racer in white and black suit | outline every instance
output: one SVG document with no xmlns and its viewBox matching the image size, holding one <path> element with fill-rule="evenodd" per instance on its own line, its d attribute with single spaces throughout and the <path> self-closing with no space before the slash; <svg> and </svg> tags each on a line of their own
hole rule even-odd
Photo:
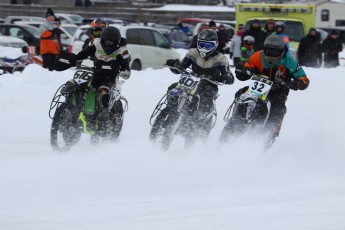
<svg viewBox="0 0 345 230">
<path fill-rule="evenodd" d="M 227 57 L 218 51 L 218 39 L 216 31 L 210 29 L 206 29 L 199 33 L 197 41 L 197 48 L 192 48 L 188 51 L 186 55 L 182 60 L 183 61 L 169 59 L 166 64 L 169 66 L 174 66 L 181 70 L 184 70 L 190 66 L 194 73 L 200 76 L 203 75 L 207 77 L 211 80 L 219 82 L 226 84 L 233 84 L 234 80 L 234 77 L 230 70 L 230 66 Z M 201 85 L 198 89 L 200 97 L 200 109 L 207 113 L 212 109 L 213 105 L 213 99 L 217 96 L 218 90 L 218 86 L 211 83 L 205 80 L 201 80 Z M 168 88 L 171 89 L 175 87 L 177 83 L 175 83 Z M 172 72 L 177 73 L 179 72 L 171 68 Z"/>
<path fill-rule="evenodd" d="M 95 39 L 92 45 L 88 46 L 87 49 L 83 50 L 76 55 L 74 54 L 62 53 L 59 58 L 55 66 L 55 70 L 61 71 L 76 65 L 77 62 L 92 57 L 94 64 L 94 77 L 91 84 L 96 88 L 97 92 L 96 96 L 99 109 L 98 114 L 94 114 L 97 119 L 101 118 L 103 111 L 107 111 L 109 104 L 110 94 L 110 89 L 117 84 L 118 78 L 128 79 L 131 73 L 129 65 L 130 60 L 130 56 L 126 46 L 127 44 L 126 39 L 121 37 L 119 30 L 115 27 L 111 26 L 104 28 L 100 37 Z M 114 110 L 117 112 L 116 116 L 122 117 L 123 111 L 121 100 L 117 100 L 114 105 Z M 67 82 L 66 84 L 67 92 L 69 86 Z M 69 85 L 73 85 L 71 81 Z"/>
</svg>

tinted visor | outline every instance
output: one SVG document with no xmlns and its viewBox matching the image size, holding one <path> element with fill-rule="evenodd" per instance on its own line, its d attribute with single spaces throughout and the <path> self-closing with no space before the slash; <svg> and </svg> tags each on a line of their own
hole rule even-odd
<svg viewBox="0 0 345 230">
<path fill-rule="evenodd" d="M 216 42 L 208 41 L 198 41 L 197 44 L 198 44 L 198 48 L 200 49 L 211 50 L 216 46 Z"/>
<path fill-rule="evenodd" d="M 105 40 L 104 42 L 103 40 L 103 44 L 107 46 L 114 46 L 115 48 L 115 41 Z"/>
<path fill-rule="evenodd" d="M 264 48 L 264 54 L 269 57 L 273 57 L 275 58 L 279 57 L 283 54 L 284 50 L 285 49 L 269 48 Z"/>
</svg>

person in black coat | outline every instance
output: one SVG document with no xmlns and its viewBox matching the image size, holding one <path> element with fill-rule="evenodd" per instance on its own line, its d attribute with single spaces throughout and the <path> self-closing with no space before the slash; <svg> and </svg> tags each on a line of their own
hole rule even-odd
<svg viewBox="0 0 345 230">
<path fill-rule="evenodd" d="M 267 35 L 262 29 L 257 19 L 254 19 L 251 24 L 251 27 L 246 31 L 244 33 L 242 37 L 242 44 L 243 42 L 243 38 L 249 35 L 250 36 L 254 37 L 255 41 L 254 45 L 253 47 L 254 51 L 262 50 L 265 39 L 267 36 Z"/>
<path fill-rule="evenodd" d="M 322 49 L 319 37 L 317 32 L 315 28 L 310 28 L 309 33 L 305 37 L 301 39 L 298 50 L 298 60 L 301 66 L 312 67 L 317 68 L 321 67 L 322 63 Z"/>
<path fill-rule="evenodd" d="M 324 52 L 324 67 L 326 68 L 330 68 L 334 67 L 339 66 L 339 51 L 340 53 L 343 49 L 340 39 L 338 37 L 337 32 L 336 30 L 332 30 L 332 31 L 328 37 L 322 42 L 322 52 Z"/>
</svg>

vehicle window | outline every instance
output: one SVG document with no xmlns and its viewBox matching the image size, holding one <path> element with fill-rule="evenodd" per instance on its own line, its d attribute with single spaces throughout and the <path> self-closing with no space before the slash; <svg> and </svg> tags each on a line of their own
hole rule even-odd
<svg viewBox="0 0 345 230">
<path fill-rule="evenodd" d="M 140 44 L 140 40 L 139 33 L 138 29 L 128 29 L 126 32 L 126 39 L 128 44 Z"/>
<path fill-rule="evenodd" d="M 188 37 L 184 32 L 178 31 L 174 31 L 176 32 L 173 32 L 172 36 L 173 40 L 179 42 L 183 42 L 188 41 Z"/>
<path fill-rule="evenodd" d="M 9 31 L 9 35 L 12 36 L 22 38 L 24 37 L 23 32 L 21 29 L 17 28 L 10 28 Z"/>
<path fill-rule="evenodd" d="M 156 44 L 153 36 L 151 30 L 145 29 L 140 29 L 140 34 L 139 32 L 140 40 L 140 44 L 145 45 L 152 46 L 156 46 Z"/>
<path fill-rule="evenodd" d="M 83 18 L 81 16 L 75 15 L 70 15 L 69 17 L 74 21 L 78 22 L 82 22 Z"/>
<path fill-rule="evenodd" d="M 335 22 L 335 26 L 345 26 L 345 20 L 336 20 Z"/>
<path fill-rule="evenodd" d="M 165 48 L 169 47 L 169 44 L 167 40 L 163 35 L 156 31 L 152 31 L 154 36 L 156 46 L 160 47 Z"/>
<path fill-rule="evenodd" d="M 290 41 L 293 41 L 298 42 L 305 36 L 304 33 L 304 28 L 302 23 L 301 22 L 293 21 L 285 21 L 285 28 L 284 32 L 287 36 L 288 35 Z M 246 25 L 244 30 L 248 30 L 250 27 L 252 20 L 249 20 Z M 261 28 L 263 28 L 265 24 L 265 20 L 259 20 L 259 25 L 260 23 Z"/>
<path fill-rule="evenodd" d="M 40 39 L 40 34 L 41 36 L 40 30 L 34 27 L 25 27 L 29 33 L 33 35 L 35 38 Z"/>
<path fill-rule="evenodd" d="M 0 34 L 5 35 L 6 33 L 6 28 L 5 27 L 1 27 L 0 30 Z"/>
<path fill-rule="evenodd" d="M 78 27 L 63 26 L 62 26 L 69 34 L 73 36 L 75 33 Z"/>
</svg>

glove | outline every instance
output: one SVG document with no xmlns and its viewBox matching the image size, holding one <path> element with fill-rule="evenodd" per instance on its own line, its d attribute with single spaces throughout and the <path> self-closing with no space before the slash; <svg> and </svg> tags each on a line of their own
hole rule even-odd
<svg viewBox="0 0 345 230">
<path fill-rule="evenodd" d="M 292 80 L 289 86 L 289 88 L 296 91 L 300 89 L 301 86 L 301 82 L 298 80 L 294 80 L 293 82 Z"/>
<path fill-rule="evenodd" d="M 177 59 L 169 59 L 166 61 L 166 65 L 169 66 L 173 67 L 177 67 L 177 64 L 179 67 L 180 61 Z"/>
<path fill-rule="evenodd" d="M 126 80 L 130 77 L 131 72 L 127 70 L 123 71 L 120 71 L 118 75 L 120 77 Z"/>
<path fill-rule="evenodd" d="M 250 76 L 251 72 L 242 64 L 237 64 L 236 67 L 235 71 L 236 77 L 238 80 L 243 81 L 250 79 Z"/>
<path fill-rule="evenodd" d="M 230 52 L 230 59 L 233 59 L 233 54 L 234 53 Z"/>
<path fill-rule="evenodd" d="M 53 36 L 54 35 L 55 35 L 59 37 L 61 34 L 62 33 L 60 29 L 59 28 L 56 28 L 52 29 Z"/>
<path fill-rule="evenodd" d="M 166 65 L 171 67 L 175 67 L 179 69 L 181 71 L 179 71 L 175 69 L 170 68 L 171 72 L 175 74 L 180 74 L 184 69 L 182 65 L 178 59 L 169 59 L 166 61 Z"/>
<path fill-rule="evenodd" d="M 232 73 L 229 74 L 231 75 L 227 75 L 226 74 L 224 83 L 230 85 L 234 83 L 234 77 Z"/>
<path fill-rule="evenodd" d="M 54 69 L 57 71 L 62 71 L 67 69 L 76 65 L 76 55 L 72 53 L 71 54 L 65 51 L 62 51 L 58 57 L 56 62 L 55 63 Z"/>
</svg>

